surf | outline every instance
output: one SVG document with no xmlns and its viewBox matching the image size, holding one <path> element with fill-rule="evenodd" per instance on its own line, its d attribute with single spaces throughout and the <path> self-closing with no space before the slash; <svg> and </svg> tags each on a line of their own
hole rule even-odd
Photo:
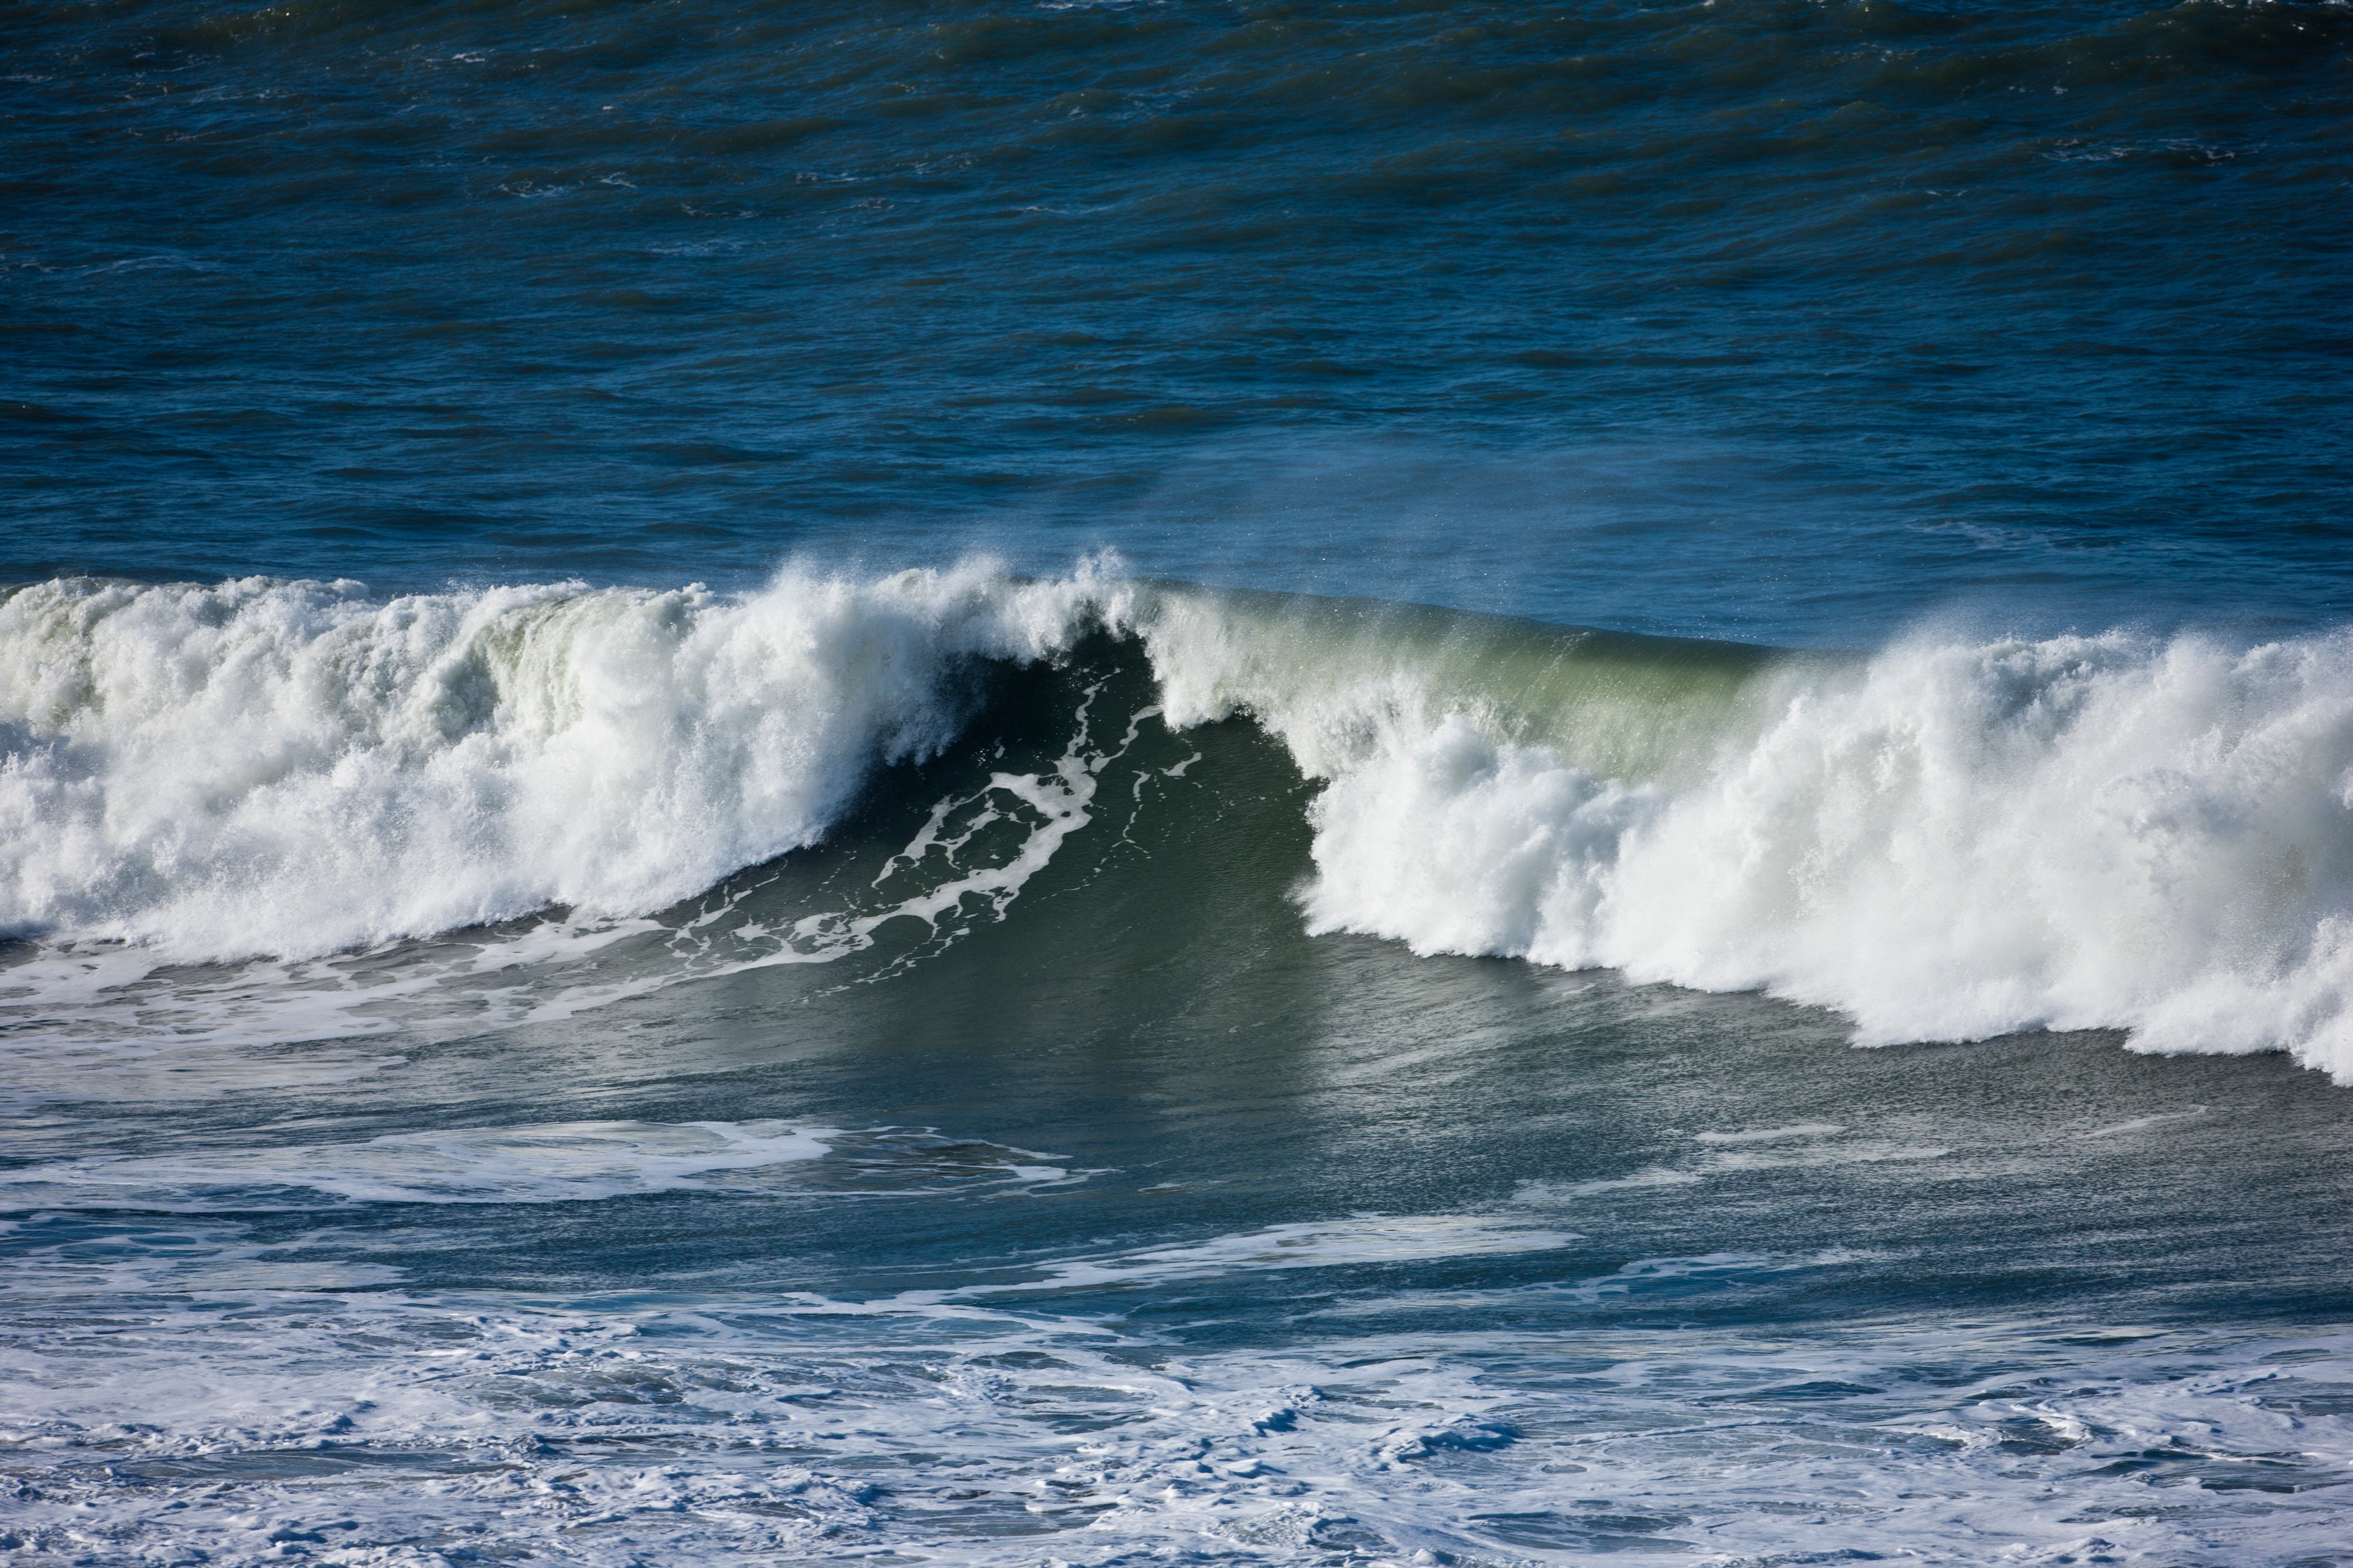
<svg viewBox="0 0 2353 1568">
<path fill-rule="evenodd" d="M 2032 1029 L 2118 1028 L 2149 1051 L 2278 1051 L 2353 1083 L 2353 646 L 2343 632 L 2247 646 L 2182 635 L 1970 640 L 1920 632 L 1871 653 L 1825 654 L 1627 636 L 1465 613 L 1132 579 L 1104 557 L 1056 579 L 1020 579 L 986 562 L 863 578 L 790 568 L 751 594 L 531 584 L 375 599 L 353 583 L 35 584 L 0 599 L 0 924 L 18 938 L 10 1001 L 24 1028 L 121 995 L 161 965 L 203 964 L 251 1011 L 290 1003 L 288 1037 L 341 1031 L 320 1015 L 320 985 L 354 953 L 462 942 L 464 973 L 515 969 L 517 1005 L 460 1024 L 538 1016 L 748 967 L 864 961 L 919 984 L 924 953 L 979 925 L 1018 924 L 1030 879 L 1089 839 L 1129 833 L 1139 812 L 1173 813 L 1238 867 L 1257 862 L 1214 838 L 1233 776 L 1192 764 L 1184 737 L 1238 723 L 1275 743 L 1297 779 L 1310 848 L 1291 892 L 1305 929 L 1714 991 L 1759 991 L 1846 1016 L 1859 1044 L 1974 1039 Z M 786 895 L 772 889 L 843 853 L 842 825 L 907 791 L 877 862 Z M 1028 679 L 1036 734 L 992 733 Z M 1103 862 L 1105 878 L 1171 874 L 1141 856 Z M 400 1008 L 375 1005 L 364 1026 L 399 1026 Z M 951 779 L 938 761 L 957 747 L 975 760 Z"/>
</svg>

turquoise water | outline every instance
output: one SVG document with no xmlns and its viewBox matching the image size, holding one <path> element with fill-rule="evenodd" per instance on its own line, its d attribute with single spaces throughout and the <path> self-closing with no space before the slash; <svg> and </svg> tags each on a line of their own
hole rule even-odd
<svg viewBox="0 0 2353 1568">
<path fill-rule="evenodd" d="M 2347 632 L 2346 10 L 2340 5 L 56 5 L 5 9 L 6 268 L 0 456 L 0 1549 L 28 1563 L 1804 1563 L 2316 1564 L 2353 1561 L 2353 637 Z"/>
</svg>

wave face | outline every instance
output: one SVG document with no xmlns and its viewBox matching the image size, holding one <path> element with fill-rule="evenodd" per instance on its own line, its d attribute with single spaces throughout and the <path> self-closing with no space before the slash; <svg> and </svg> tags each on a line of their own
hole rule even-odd
<svg viewBox="0 0 2353 1568">
<path fill-rule="evenodd" d="M 1281 742 L 1312 780 L 1313 874 L 1297 891 L 1310 928 L 1715 990 L 1761 990 L 1850 1014 L 1862 1043 L 1971 1038 L 2036 1027 L 2127 1029 L 2148 1050 L 2284 1051 L 2353 1083 L 2353 637 L 2339 634 L 2245 648 L 2123 635 L 1972 645 L 1922 637 L 1863 658 L 1614 637 L 1397 606 L 1131 583 L 1099 564 L 1056 582 L 1021 582 L 978 565 L 864 581 L 789 573 L 746 596 L 538 585 L 371 602 L 348 584 L 241 582 L 208 588 L 48 583 L 0 603 L 2 921 L 55 948 L 124 941 L 172 960 L 313 954 L 564 908 L 604 920 L 656 913 L 828 835 L 880 768 L 933 755 L 976 722 L 990 668 L 1064 660 L 1093 636 L 1157 689 L 1126 731 L 1247 718 Z M 891 875 L 936 870 L 939 887 L 895 892 L 860 927 L 905 915 L 940 925 L 969 898 L 1002 920 L 1031 870 L 1084 826 L 1100 761 L 1072 742 L 1057 795 L 1005 876 L 976 873 L 961 844 L 1028 800 L 1012 774 L 941 808 Z M 1157 808 L 1219 819 L 1215 783 L 1175 784 Z"/>
</svg>

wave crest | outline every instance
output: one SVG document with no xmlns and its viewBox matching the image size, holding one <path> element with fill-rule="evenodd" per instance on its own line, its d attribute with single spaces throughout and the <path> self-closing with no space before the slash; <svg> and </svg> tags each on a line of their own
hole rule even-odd
<svg viewBox="0 0 2353 1568">
<path fill-rule="evenodd" d="M 2236 651 L 2189 637 L 2158 643 L 2119 635 L 1971 647 L 1915 641 L 1865 659 L 1764 666 L 1701 726 L 1662 710 L 1651 778 L 1613 777 L 1571 734 L 1536 742 L 1543 720 L 1448 689 L 1441 667 L 1419 684 L 1388 676 L 1299 704 L 1278 689 L 1253 702 L 1330 785 L 1315 805 L 1314 877 L 1301 895 L 1314 931 L 1353 931 L 1406 941 L 1418 952 L 1495 954 L 1715 990 L 1761 990 L 1850 1013 L 1863 1043 L 1978 1038 L 2029 1028 L 2126 1027 L 2146 1049 L 2283 1049 L 2353 1080 L 2353 638 L 2337 636 Z"/>
<path fill-rule="evenodd" d="M 790 572 L 750 596 L 546 584 L 366 601 L 354 584 L 248 580 L 202 587 L 58 581 L 16 590 L 0 606 L 0 929 L 135 941 L 180 957 L 298 956 L 504 919 L 556 903 L 604 914 L 659 909 L 821 836 L 876 763 L 925 757 L 953 738 L 970 711 L 973 660 L 1040 658 L 1068 646 L 1092 608 L 1121 592 L 1093 566 L 1061 583 L 1014 584 L 986 563 L 862 582 Z"/>
</svg>

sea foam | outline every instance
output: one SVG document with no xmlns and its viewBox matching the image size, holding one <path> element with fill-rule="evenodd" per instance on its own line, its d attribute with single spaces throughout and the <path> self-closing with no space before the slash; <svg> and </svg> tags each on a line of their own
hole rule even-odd
<svg viewBox="0 0 2353 1568">
<path fill-rule="evenodd" d="M 1759 989 L 1851 1014 L 1861 1043 L 1978 1038 L 2027 1028 L 2124 1028 L 2147 1050 L 2279 1049 L 2353 1083 L 2353 638 L 2340 634 L 2237 650 L 2199 638 L 2110 636 L 1972 644 L 1912 640 L 1866 658 L 1765 660 L 1736 680 L 1694 678 L 1686 701 L 1645 687 L 1634 721 L 1591 698 L 1571 723 L 1515 700 L 1530 683 L 1495 680 L 1496 654 L 1461 637 L 1391 640 L 1391 657 L 1318 662 L 1294 614 L 1252 623 L 1198 602 L 1164 607 L 1152 644 L 1176 722 L 1250 710 L 1327 787 L 1313 807 L 1314 875 L 1301 893 L 1311 928 L 1390 936 L 1422 952 L 1490 953 L 1720 991 Z"/>
<path fill-rule="evenodd" d="M 1114 1319 L 920 1301 L 699 1293 L 516 1301 L 352 1276 L 351 1266 L 247 1262 L 235 1234 L 117 1244 L 182 1289 L 78 1322 L 41 1300 L 0 1376 L 0 1434 L 24 1482 L 6 1525 L 16 1546 L 66 1559 L 100 1531 L 120 1561 L 164 1561 L 198 1531 L 218 1561 L 272 1562 L 308 1543 L 322 1562 L 434 1563 L 417 1541 L 524 1558 L 561 1542 L 566 1560 L 596 1565 L 843 1555 L 845 1543 L 974 1568 L 1213 1563 L 1651 1560 L 1704 1564 L 1844 1561 L 2311 1563 L 2338 1547 L 2353 1428 L 2343 1414 L 2348 1335 L 2292 1330 L 2069 1334 L 2062 1324 L 1875 1321 L 1811 1332 L 1629 1324 L 1618 1313 L 1841 1270 L 1841 1255 L 1643 1257 L 1604 1277 L 1505 1289 L 1367 1290 L 1274 1348 L 1183 1344 Z M 67 1279 L 124 1276 L 79 1247 Z M 1384 1311 L 1454 1321 L 1385 1332 Z M 1480 1320 L 1540 1305 L 1542 1327 Z M 60 1268 L 37 1253 L 37 1282 Z"/>
<path fill-rule="evenodd" d="M 927 756 L 956 735 L 971 710 L 970 666 L 976 659 L 1035 660 L 1067 645 L 1085 607 L 1122 592 L 1091 571 L 1061 582 L 1017 585 L 983 564 L 862 582 L 789 572 L 749 596 L 533 584 L 369 601 L 354 584 L 244 580 L 206 587 L 63 581 L 26 587 L 0 601 L 0 931 L 135 941 L 170 957 L 301 956 L 504 919 L 556 904 L 604 915 L 655 910 L 821 836 L 877 763 Z"/>
</svg>

